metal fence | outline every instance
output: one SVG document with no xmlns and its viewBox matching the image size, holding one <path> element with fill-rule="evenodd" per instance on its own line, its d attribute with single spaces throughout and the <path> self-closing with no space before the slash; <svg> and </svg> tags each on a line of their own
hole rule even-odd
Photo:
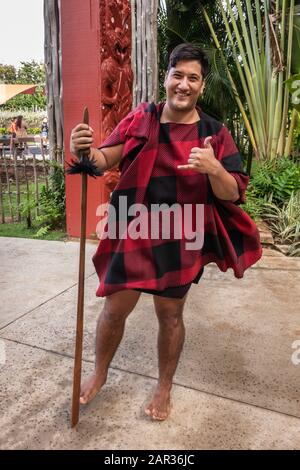
<svg viewBox="0 0 300 470">
<path fill-rule="evenodd" d="M 1 223 L 16 222 L 20 222 L 27 217 L 29 211 L 33 212 L 36 218 L 39 214 L 39 197 L 42 186 L 48 187 L 48 176 L 50 165 L 50 161 L 47 148 L 40 136 L 28 136 L 23 138 L 0 138 L 0 219 Z"/>
</svg>

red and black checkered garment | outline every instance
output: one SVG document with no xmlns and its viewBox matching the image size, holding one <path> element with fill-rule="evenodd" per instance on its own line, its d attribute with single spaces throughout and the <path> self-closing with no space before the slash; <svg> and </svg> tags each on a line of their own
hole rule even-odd
<svg viewBox="0 0 300 470">
<path fill-rule="evenodd" d="M 99 246 L 93 260 L 100 281 L 97 296 L 106 296 L 123 289 L 148 289 L 160 291 L 170 287 L 188 284 L 196 278 L 202 267 L 212 262 L 216 263 L 222 272 L 232 268 L 237 279 L 243 277 L 244 271 L 260 259 L 262 252 L 258 231 L 254 221 L 237 205 L 245 201 L 245 192 L 249 178 L 243 170 L 241 158 L 233 139 L 226 127 L 197 108 L 200 118 L 189 134 L 176 131 L 176 123 L 160 124 L 160 118 L 164 104 L 142 103 L 122 121 L 99 148 L 104 148 L 120 144 L 124 144 L 120 166 L 121 178 L 111 197 L 109 213 L 116 215 L 118 238 L 104 236 L 100 241 Z M 167 239 L 146 237 L 137 239 L 120 236 L 135 221 L 132 215 L 121 215 L 120 206 L 125 200 L 128 208 L 134 204 L 143 204 L 149 208 L 151 203 L 183 204 L 204 204 L 204 243 L 201 249 L 193 250 L 186 250 L 186 239 Z M 212 136 L 211 142 L 216 157 L 228 172 L 232 173 L 238 184 L 240 199 L 234 203 L 219 199 L 214 195 L 207 175 L 190 170 L 178 170 L 177 165 L 186 163 L 192 147 L 203 147 L 206 136 Z M 174 152 L 164 153 L 164 148 L 171 144 Z M 184 161 L 176 161 L 177 155 L 184 156 Z M 151 208 L 146 216 L 150 220 Z M 181 126 L 185 130 L 190 128 Z"/>
</svg>

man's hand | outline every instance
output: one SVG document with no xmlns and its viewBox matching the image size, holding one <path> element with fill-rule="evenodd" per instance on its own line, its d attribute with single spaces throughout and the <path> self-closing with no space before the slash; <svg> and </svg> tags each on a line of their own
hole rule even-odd
<svg viewBox="0 0 300 470">
<path fill-rule="evenodd" d="M 215 157 L 213 148 L 210 142 L 212 138 L 211 136 L 205 138 L 204 147 L 202 148 L 195 147 L 191 149 L 187 165 L 178 165 L 177 168 L 181 170 L 194 170 L 200 173 L 206 173 L 204 174 L 215 176 L 222 169 L 222 165 L 220 163 Z"/>
<path fill-rule="evenodd" d="M 90 160 L 95 160 L 95 164 L 100 172 L 103 172 L 117 166 L 120 162 L 123 151 L 124 144 L 120 144 L 100 150 L 96 148 L 92 147 L 93 141 L 93 134 L 94 130 L 88 125 L 80 122 L 71 132 L 70 143 L 70 150 L 78 159 L 82 150 L 88 156 Z"/>
<path fill-rule="evenodd" d="M 80 123 L 71 131 L 70 144 L 70 150 L 74 155 L 78 157 L 80 151 L 85 150 L 87 154 L 90 151 L 93 141 L 93 132 L 94 132 L 92 128 L 86 124 Z"/>
<path fill-rule="evenodd" d="M 207 174 L 214 194 L 220 199 L 235 201 L 239 200 L 239 191 L 237 183 L 234 177 L 228 172 L 225 169 L 219 161 L 215 157 L 213 149 L 210 142 L 212 138 L 211 136 L 205 138 L 204 144 L 204 148 L 192 148 L 189 157 L 187 165 L 180 165 L 176 167 L 179 169 L 184 169 L 193 170 L 203 174 Z"/>
</svg>

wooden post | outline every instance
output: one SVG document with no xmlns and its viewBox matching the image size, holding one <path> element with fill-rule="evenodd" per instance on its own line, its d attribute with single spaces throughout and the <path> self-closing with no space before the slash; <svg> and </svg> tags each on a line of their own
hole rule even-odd
<svg viewBox="0 0 300 470">
<path fill-rule="evenodd" d="M 49 130 L 49 153 L 51 159 L 63 164 L 63 124 L 62 101 L 62 75 L 61 52 L 61 33 L 60 28 L 61 12 L 61 0 L 44 0 L 44 28 L 45 38 L 44 45 L 45 67 L 46 81 L 47 103 L 48 126 Z"/>
<path fill-rule="evenodd" d="M 158 0 L 131 0 L 132 20 L 132 68 L 134 77 L 133 92 L 133 107 L 135 107 L 141 102 L 145 101 L 152 102 L 157 100 L 158 84 L 157 44 L 157 22 Z"/>
</svg>

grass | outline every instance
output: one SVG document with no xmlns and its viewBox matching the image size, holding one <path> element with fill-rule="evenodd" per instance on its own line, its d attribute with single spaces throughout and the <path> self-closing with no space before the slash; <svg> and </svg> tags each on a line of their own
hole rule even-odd
<svg viewBox="0 0 300 470">
<path fill-rule="evenodd" d="M 11 201 L 12 209 L 14 216 L 16 216 L 17 210 L 17 197 L 16 186 L 13 181 L 10 186 L 11 196 Z M 9 197 L 7 191 L 7 186 L 3 184 L 3 200 L 4 212 L 6 216 L 10 216 L 10 206 Z M 27 188 L 25 182 L 20 185 L 20 202 L 27 200 Z M 34 200 L 35 194 L 35 183 L 29 183 L 29 188 L 30 198 Z M 40 195 L 42 187 L 45 186 L 45 182 L 38 182 L 38 190 Z M 34 215 L 34 211 L 33 212 Z"/>
<path fill-rule="evenodd" d="M 60 241 L 64 240 L 68 235 L 63 231 L 55 230 L 57 231 L 50 231 L 42 237 L 36 237 L 35 234 L 39 228 L 33 225 L 31 229 L 26 228 L 26 223 L 22 222 L 20 223 L 10 223 L 0 224 L 0 237 L 8 237 L 25 238 L 36 239 L 51 240 Z"/>
</svg>

